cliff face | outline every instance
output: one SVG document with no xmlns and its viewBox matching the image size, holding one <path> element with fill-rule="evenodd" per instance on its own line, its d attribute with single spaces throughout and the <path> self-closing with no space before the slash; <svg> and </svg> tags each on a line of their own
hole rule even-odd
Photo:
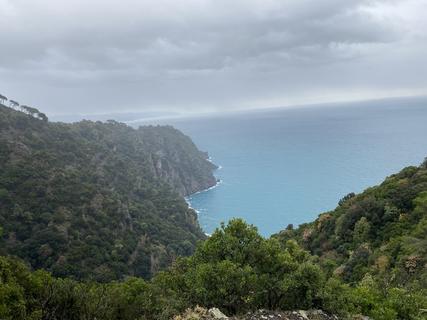
<svg viewBox="0 0 427 320">
<path fill-rule="evenodd" d="M 83 279 L 91 278 L 103 281 L 134 275 L 149 277 L 158 270 L 168 266 L 177 255 L 188 255 L 192 253 L 198 240 L 204 238 L 193 210 L 189 209 L 182 196 L 207 188 L 216 183 L 212 173 L 215 166 L 206 160 L 206 154 L 198 150 L 188 137 L 171 127 L 142 127 L 136 130 L 115 121 L 105 123 L 85 121 L 73 124 L 49 123 L 0 105 L 0 225 L 3 229 L 3 237 L 0 243 L 0 253 L 17 255 L 27 261 L 35 268 L 44 268 L 60 276 L 70 276 Z"/>
<path fill-rule="evenodd" d="M 150 153 L 149 159 L 155 176 L 173 186 L 178 193 L 183 196 L 187 196 L 191 194 L 214 186 L 217 182 L 211 172 L 217 168 L 213 163 L 208 161 L 209 155 L 205 152 L 199 151 L 190 138 L 184 135 L 179 131 L 170 126 L 145 126 L 138 129 L 143 139 L 144 148 Z"/>
</svg>

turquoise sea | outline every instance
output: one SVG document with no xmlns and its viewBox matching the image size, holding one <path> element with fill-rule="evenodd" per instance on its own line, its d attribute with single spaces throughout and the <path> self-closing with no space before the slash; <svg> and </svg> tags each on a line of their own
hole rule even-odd
<svg viewBox="0 0 427 320">
<path fill-rule="evenodd" d="M 208 151 L 214 163 L 222 167 L 214 173 L 222 181 L 217 187 L 191 196 L 188 200 L 199 213 L 199 221 L 205 232 L 210 233 L 222 223 L 234 217 L 240 217 L 257 226 L 262 234 L 266 236 L 279 231 L 289 224 L 296 225 L 313 220 L 321 213 L 335 208 L 340 198 L 350 192 L 359 192 L 370 186 L 380 183 L 384 178 L 406 166 L 420 164 L 427 155 L 427 98 L 407 98 L 299 107 L 229 114 L 218 116 L 154 122 L 171 124 L 190 136 L 200 149 Z"/>
</svg>

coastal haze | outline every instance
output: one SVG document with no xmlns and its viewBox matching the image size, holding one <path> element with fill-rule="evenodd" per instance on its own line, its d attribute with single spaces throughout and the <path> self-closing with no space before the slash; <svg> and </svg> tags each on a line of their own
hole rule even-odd
<svg viewBox="0 0 427 320">
<path fill-rule="evenodd" d="M 234 217 L 240 217 L 257 226 L 263 235 L 268 236 L 283 229 L 289 224 L 296 226 L 313 220 L 322 212 L 334 209 L 342 197 L 351 192 L 359 192 L 382 181 L 388 176 L 409 165 L 419 165 L 427 154 L 427 98 L 396 99 L 299 107 L 287 109 L 240 113 L 225 117 L 211 117 L 141 122 L 132 122 L 133 127 L 142 124 L 159 124 L 170 123 L 192 137 L 201 150 L 209 150 L 213 162 L 222 167 L 215 174 L 221 181 L 216 188 L 193 195 L 188 199 L 192 207 L 198 211 L 200 223 L 205 232 L 212 233 L 220 224 Z"/>
</svg>

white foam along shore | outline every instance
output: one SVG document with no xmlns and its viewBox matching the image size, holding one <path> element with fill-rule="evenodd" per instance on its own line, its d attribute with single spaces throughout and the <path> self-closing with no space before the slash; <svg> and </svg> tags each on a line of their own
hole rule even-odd
<svg viewBox="0 0 427 320">
<path fill-rule="evenodd" d="M 190 200 L 193 195 L 198 194 L 204 192 L 206 192 L 215 188 L 223 181 L 221 180 L 219 180 L 215 185 L 211 187 L 204 190 L 199 191 L 187 197 L 184 197 L 185 200 L 189 208 L 195 211 L 198 217 L 200 215 L 200 211 L 192 207 Z M 211 235 L 211 234 L 204 232 L 204 234 L 208 237 L 212 236 Z"/>
<path fill-rule="evenodd" d="M 217 165 L 216 171 L 222 169 L 223 167 L 221 165 Z M 212 163 L 213 163 L 213 161 L 211 157 L 209 156 L 206 160 Z"/>
<path fill-rule="evenodd" d="M 199 212 L 195 208 L 191 207 L 190 199 L 195 195 L 209 191 L 219 186 L 222 182 L 222 180 L 221 179 L 217 179 L 215 185 L 214 185 L 210 187 L 196 192 L 186 197 L 185 196 L 185 200 L 191 209 L 195 210 L 198 214 Z M 221 165 L 218 165 L 216 169 L 213 171 L 217 171 L 223 168 Z M 212 158 L 210 157 L 206 159 L 206 160 L 212 163 L 213 163 Z"/>
<path fill-rule="evenodd" d="M 219 186 L 222 182 L 222 180 L 217 180 L 216 184 L 213 186 L 203 190 L 197 192 L 190 195 L 191 196 L 184 197 L 185 200 L 188 205 L 189 208 L 195 211 L 199 217 L 200 211 L 191 206 L 191 197 L 197 194 L 203 193 L 213 189 Z M 209 237 L 211 235 L 205 232 L 205 235 Z"/>
<path fill-rule="evenodd" d="M 200 211 L 191 206 L 191 198 L 195 195 L 206 192 L 218 187 L 223 181 L 221 179 L 217 179 L 216 184 L 210 187 L 196 192 L 184 198 L 189 208 L 195 211 L 198 216 L 200 213 Z M 223 168 L 221 165 L 218 165 L 215 171 L 219 170 Z M 213 163 L 212 158 L 210 157 L 206 160 L 208 161 L 212 163 Z M 205 235 L 209 237 L 210 235 L 211 234 L 205 233 Z"/>
<path fill-rule="evenodd" d="M 201 190 L 196 192 L 192 194 L 188 197 L 190 199 L 195 195 L 209 191 L 218 187 L 222 182 L 222 180 L 218 179 L 216 182 L 216 184 L 206 189 Z"/>
<path fill-rule="evenodd" d="M 209 191 L 219 186 L 223 181 L 221 180 L 217 180 L 216 184 L 206 189 L 198 191 L 184 198 L 188 205 L 190 209 L 193 209 L 198 215 L 200 212 L 200 211 L 196 209 L 191 206 L 191 198 L 195 195 Z"/>
</svg>

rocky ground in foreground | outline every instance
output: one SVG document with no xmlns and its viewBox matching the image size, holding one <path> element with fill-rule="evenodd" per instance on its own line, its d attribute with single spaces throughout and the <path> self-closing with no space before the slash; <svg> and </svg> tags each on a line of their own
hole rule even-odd
<svg viewBox="0 0 427 320">
<path fill-rule="evenodd" d="M 232 320 L 337 320 L 341 319 L 334 315 L 329 315 L 321 310 L 310 310 L 306 311 L 302 310 L 296 311 L 289 311 L 283 312 L 275 311 L 259 310 L 255 312 L 251 312 L 239 317 L 228 317 L 217 308 L 206 309 L 199 307 L 192 310 L 188 310 L 182 315 L 174 317 L 174 320 L 227 320 L 225 319 Z"/>
</svg>

